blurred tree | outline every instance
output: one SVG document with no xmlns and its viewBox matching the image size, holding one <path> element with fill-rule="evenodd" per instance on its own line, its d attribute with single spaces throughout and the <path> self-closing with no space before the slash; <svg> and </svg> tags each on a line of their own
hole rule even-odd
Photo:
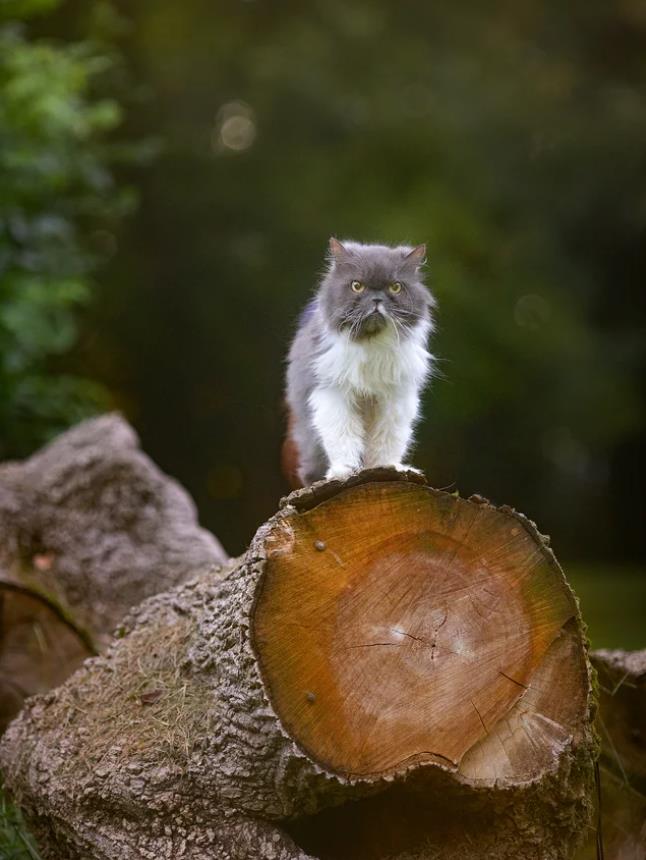
<svg viewBox="0 0 646 860">
<path fill-rule="evenodd" d="M 107 403 L 107 392 L 99 385 L 77 375 L 63 373 L 56 365 L 57 358 L 70 350 L 78 337 L 78 311 L 89 302 L 93 286 L 92 273 L 113 243 L 111 227 L 131 207 L 133 194 L 116 186 L 111 167 L 118 152 L 108 144 L 108 134 L 121 122 L 121 109 L 114 99 L 99 95 L 99 82 L 118 60 L 113 51 L 88 39 L 67 45 L 30 37 L 23 19 L 54 8 L 60 0 L 5 0 L 0 6 L 0 459 L 24 455 L 56 432 Z"/>
<path fill-rule="evenodd" d="M 191 489 L 205 521 L 233 552 L 242 549 L 284 490 L 278 466 L 283 358 L 299 310 L 313 287 L 329 234 L 379 241 L 428 241 L 430 278 L 439 300 L 438 332 L 434 342 L 440 375 L 427 396 L 414 459 L 436 483 L 514 503 L 552 533 L 559 553 L 577 557 L 636 557 L 643 547 L 644 500 L 636 476 L 643 470 L 646 240 L 645 155 L 646 17 L 642 1 L 477 0 L 464 4 L 362 0 L 264 3 L 259 0 L 146 0 L 137 4 L 116 0 L 134 21 L 128 58 L 155 97 L 129 115 L 129 135 L 163 132 L 166 153 L 141 179 L 142 203 L 104 277 L 106 288 L 90 311 L 75 363 L 107 383 L 141 433 L 147 450 Z M 86 0 L 68 0 L 56 27 L 62 35 L 74 30 Z"/>
<path fill-rule="evenodd" d="M 299 308 L 312 288 L 329 233 L 370 240 L 428 240 L 431 280 L 441 302 L 436 346 L 441 374 L 428 396 L 415 459 L 436 482 L 510 501 L 534 515 L 572 555 L 636 553 L 641 509 L 636 492 L 631 523 L 625 513 L 626 486 L 644 426 L 640 373 L 643 366 L 644 176 L 646 21 L 637 3 L 548 2 L 441 4 L 414 3 L 400 8 L 382 0 L 286 4 L 158 0 L 136 8 L 133 59 L 157 96 L 134 120 L 137 131 L 161 126 L 168 141 L 167 154 L 144 180 L 142 209 L 111 271 L 111 284 L 93 318 L 93 344 L 82 354 L 118 391 L 154 456 L 189 485 L 206 519 L 233 551 L 243 547 L 254 525 L 270 513 L 282 488 L 278 472 L 282 359 Z"/>
</svg>

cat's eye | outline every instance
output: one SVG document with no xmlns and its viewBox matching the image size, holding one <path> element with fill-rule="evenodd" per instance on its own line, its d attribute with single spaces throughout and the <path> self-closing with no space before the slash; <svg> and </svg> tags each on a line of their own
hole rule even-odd
<svg viewBox="0 0 646 860">
<path fill-rule="evenodd" d="M 363 285 L 360 281 L 354 280 L 351 283 L 351 289 L 356 293 L 361 293 L 364 289 L 364 283 Z"/>
<path fill-rule="evenodd" d="M 399 282 L 393 282 L 393 283 L 389 285 L 389 290 L 392 294 L 396 294 L 400 293 L 402 288 L 402 284 Z"/>
</svg>

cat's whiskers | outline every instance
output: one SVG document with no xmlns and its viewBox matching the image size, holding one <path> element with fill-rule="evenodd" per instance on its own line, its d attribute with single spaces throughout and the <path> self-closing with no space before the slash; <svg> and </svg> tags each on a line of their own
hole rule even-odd
<svg viewBox="0 0 646 860">
<path fill-rule="evenodd" d="M 397 343 L 397 348 L 399 348 L 401 344 L 401 339 L 399 329 L 399 323 L 396 317 L 388 315 L 388 319 L 391 324 L 392 322 L 393 331 L 394 331 Z"/>
<path fill-rule="evenodd" d="M 355 335 L 359 333 L 363 319 L 363 315 L 358 309 L 354 316 L 354 318 L 351 324 L 350 331 L 350 338 L 354 340 Z"/>
</svg>

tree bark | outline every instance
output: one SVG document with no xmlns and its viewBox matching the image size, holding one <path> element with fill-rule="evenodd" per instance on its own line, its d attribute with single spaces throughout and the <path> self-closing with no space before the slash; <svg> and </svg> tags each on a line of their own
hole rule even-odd
<svg viewBox="0 0 646 860">
<path fill-rule="evenodd" d="M 166 476 L 140 451 L 135 433 L 118 415 L 108 415 L 79 424 L 25 462 L 0 465 L 0 734 L 28 696 L 56 686 L 72 673 L 83 659 L 108 643 L 113 629 L 129 609 L 149 596 L 177 585 L 204 568 L 226 561 L 226 554 L 213 536 L 199 527 L 193 502 L 182 488 Z"/>
<path fill-rule="evenodd" d="M 182 487 L 162 473 L 140 449 L 135 432 L 119 415 L 111 414 L 84 422 L 68 431 L 26 461 L 0 465 L 0 567 L 3 577 L 49 598 L 65 612 L 99 645 L 106 643 L 123 614 L 146 597 L 177 585 L 210 564 L 222 563 L 228 558 L 216 538 L 198 526 L 194 504 Z"/>
<path fill-rule="evenodd" d="M 491 860 L 571 858 L 592 823 L 596 745 L 591 725 L 593 701 L 589 667 L 577 604 L 551 551 L 532 523 L 509 508 L 496 509 L 482 499 L 465 500 L 427 487 L 416 474 L 374 469 L 345 483 L 325 482 L 291 495 L 273 518 L 259 529 L 247 553 L 218 574 L 204 573 L 176 589 L 149 599 L 129 616 L 110 651 L 89 661 L 57 691 L 32 699 L 4 737 L 0 752 L 6 783 L 22 805 L 47 858 L 79 860 L 190 858 L 227 860 L 328 858 L 338 860 Z"/>
</svg>

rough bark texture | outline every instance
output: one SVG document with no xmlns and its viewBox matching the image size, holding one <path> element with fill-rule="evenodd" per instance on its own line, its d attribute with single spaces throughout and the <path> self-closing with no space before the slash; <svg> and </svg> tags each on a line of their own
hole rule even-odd
<svg viewBox="0 0 646 860">
<path fill-rule="evenodd" d="M 216 538 L 198 526 L 195 509 L 190 497 L 175 481 L 164 475 L 140 449 L 135 433 L 120 416 L 112 414 L 85 422 L 65 433 L 28 460 L 0 465 L 0 566 L 4 577 L 45 595 L 75 619 L 99 645 L 108 641 L 109 635 L 129 608 L 151 595 L 181 583 L 200 570 L 227 558 Z"/>
<path fill-rule="evenodd" d="M 379 472 L 366 473 L 345 484 L 325 483 L 289 497 L 278 514 L 258 531 L 245 557 L 218 572 L 204 573 L 174 590 L 153 597 L 134 610 L 123 624 L 121 635 L 105 655 L 90 660 L 57 691 L 32 699 L 2 739 L 0 759 L 7 785 L 21 803 L 47 858 L 82 860 L 189 858 L 228 860 L 303 860 L 314 857 L 341 860 L 493 860 L 570 858 L 592 821 L 595 743 L 591 727 L 592 692 L 577 606 L 551 553 L 530 522 L 508 510 L 494 513 L 518 531 L 505 541 L 530 540 L 535 546 L 534 564 L 504 566 L 509 549 L 501 542 L 477 562 L 500 576 L 523 576 L 535 617 L 548 618 L 549 635 L 533 637 L 542 656 L 530 659 L 525 676 L 508 682 L 504 714 L 490 723 L 468 721 L 470 746 L 450 761 L 420 753 L 377 774 L 354 774 L 316 759 L 278 716 L 271 679 L 259 666 L 258 616 L 261 594 L 272 576 L 303 547 L 284 540 L 317 519 L 326 505 L 356 505 L 357 497 L 379 497 L 387 509 L 401 495 L 449 514 L 486 521 L 494 509 L 420 486 L 418 476 Z M 543 712 L 561 665 L 564 669 L 559 695 L 575 702 L 559 723 Z M 534 589 L 534 579 L 552 582 L 562 608 L 554 615 L 533 600 L 537 593 L 548 597 L 552 590 Z M 515 757 L 505 763 L 500 778 L 482 762 L 505 760 L 498 750 L 502 741 Z M 435 581 L 432 564 L 428 580 L 414 585 L 426 602 Z M 539 744 L 533 773 L 526 772 L 527 745 Z M 402 523 L 394 519 L 386 536 L 395 543 Z M 448 576 L 452 561 L 442 548 L 439 566 Z M 305 690 L 304 707 L 325 704 Z M 422 660 L 419 647 L 406 655 L 410 661 Z M 469 630 L 452 632 L 457 646 Z M 446 687 L 443 708 L 450 707 L 451 689 Z M 344 549 L 327 545 L 321 556 Z M 415 573 L 415 558 L 408 556 L 409 573 Z M 434 534 L 439 523 L 427 523 L 428 534 Z M 293 630 L 293 649 L 298 650 L 298 632 Z M 376 673 L 371 685 L 378 689 L 381 679 Z M 314 577 L 305 590 L 317 590 Z"/>
</svg>

